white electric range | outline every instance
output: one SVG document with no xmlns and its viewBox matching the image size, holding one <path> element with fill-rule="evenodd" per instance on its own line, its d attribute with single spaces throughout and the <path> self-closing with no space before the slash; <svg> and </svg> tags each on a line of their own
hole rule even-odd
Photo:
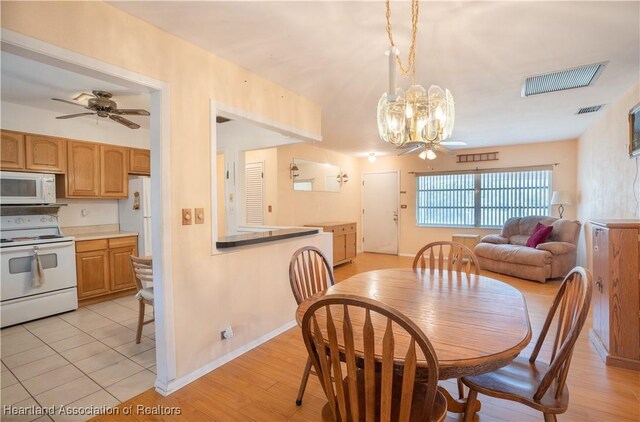
<svg viewBox="0 0 640 422">
<path fill-rule="evenodd" d="M 75 241 L 73 237 L 65 236 L 60 232 L 57 215 L 49 214 L 35 214 L 31 215 L 4 215 L 0 217 L 0 267 L 2 280 L 0 284 L 0 326 L 4 327 L 60 313 L 77 309 L 77 289 L 75 255 Z M 37 254 L 43 272 L 38 274 L 38 283 L 34 283 L 34 260 Z"/>
</svg>

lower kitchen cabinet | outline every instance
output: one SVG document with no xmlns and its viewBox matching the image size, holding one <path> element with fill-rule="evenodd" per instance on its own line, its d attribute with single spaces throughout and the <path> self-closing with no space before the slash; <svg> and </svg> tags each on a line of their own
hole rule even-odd
<svg viewBox="0 0 640 422">
<path fill-rule="evenodd" d="M 79 299 L 109 293 L 109 254 L 107 250 L 102 250 L 83 252 L 76 252 L 76 264 L 78 296 Z"/>
<path fill-rule="evenodd" d="M 79 300 L 102 298 L 106 300 L 110 299 L 114 293 L 135 289 L 136 285 L 129 257 L 137 255 L 137 236 L 132 236 L 81 241 L 76 241 L 76 264 L 78 288 L 78 296 Z M 99 300 L 91 300 L 95 302 Z"/>
</svg>

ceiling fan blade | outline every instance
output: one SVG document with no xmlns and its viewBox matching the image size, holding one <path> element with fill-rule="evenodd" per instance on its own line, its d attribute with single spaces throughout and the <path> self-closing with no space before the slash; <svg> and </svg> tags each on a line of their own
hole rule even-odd
<svg viewBox="0 0 640 422">
<path fill-rule="evenodd" d="M 129 120 L 118 115 L 113 114 L 109 114 L 109 118 L 121 124 L 126 126 L 131 129 L 137 129 L 141 126 Z"/>
<path fill-rule="evenodd" d="M 462 141 L 444 141 L 439 143 L 441 144 L 439 145 L 456 146 L 466 146 L 467 144 L 466 142 Z"/>
<path fill-rule="evenodd" d="M 403 150 L 398 154 L 396 155 L 400 156 L 410 154 L 421 149 L 423 149 L 423 144 L 418 144 Z"/>
<path fill-rule="evenodd" d="M 76 102 L 66 100 L 57 98 L 51 98 L 52 100 L 62 102 L 73 105 L 77 106 L 90 110 L 89 108 L 82 104 L 80 104 Z"/>
<path fill-rule="evenodd" d="M 433 145 L 433 149 L 434 149 L 439 152 L 441 152 L 447 155 L 451 156 L 455 156 L 455 153 L 451 150 L 443 146 L 439 145 Z"/>
<path fill-rule="evenodd" d="M 118 109 L 114 111 L 115 114 L 120 115 L 135 115 L 146 116 L 150 116 L 150 114 L 147 110 L 139 109 Z"/>
<path fill-rule="evenodd" d="M 68 115 L 60 116 L 56 117 L 56 119 L 67 119 L 72 118 L 89 115 L 94 115 L 97 113 L 91 112 L 84 112 L 86 113 L 81 113 Z"/>
</svg>

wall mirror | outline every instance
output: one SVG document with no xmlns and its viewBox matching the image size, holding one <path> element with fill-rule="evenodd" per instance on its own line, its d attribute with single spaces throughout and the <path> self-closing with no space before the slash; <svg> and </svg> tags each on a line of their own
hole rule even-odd
<svg viewBox="0 0 640 422">
<path fill-rule="evenodd" d="M 295 158 L 290 165 L 290 171 L 293 184 L 294 190 L 299 191 L 336 192 L 340 192 L 340 188 L 341 184 L 340 180 L 341 172 L 338 166 L 327 163 L 321 163 Z"/>
</svg>

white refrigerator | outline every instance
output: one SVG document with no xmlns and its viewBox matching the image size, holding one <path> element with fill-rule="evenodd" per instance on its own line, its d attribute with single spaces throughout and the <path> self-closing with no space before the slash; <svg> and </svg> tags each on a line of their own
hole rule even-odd
<svg viewBox="0 0 640 422">
<path fill-rule="evenodd" d="M 138 233 L 138 256 L 152 256 L 151 221 L 151 191 L 150 178 L 145 176 L 129 179 L 129 198 L 119 200 L 119 222 L 121 231 L 132 231 Z"/>
</svg>

